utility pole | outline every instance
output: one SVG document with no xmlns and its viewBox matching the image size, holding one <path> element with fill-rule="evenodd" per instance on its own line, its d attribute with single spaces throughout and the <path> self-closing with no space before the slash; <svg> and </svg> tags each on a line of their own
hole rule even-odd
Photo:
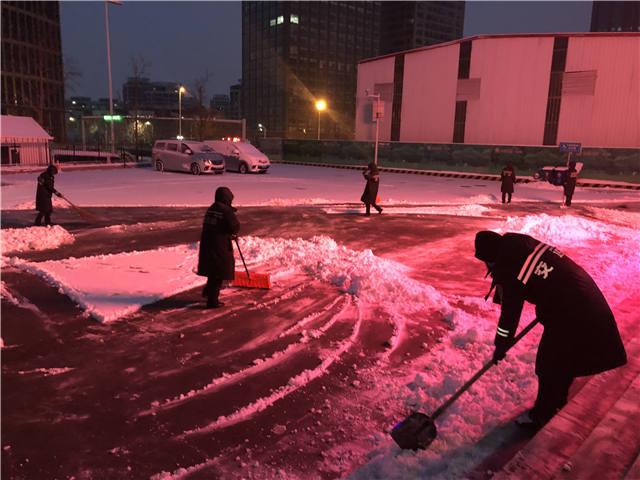
<svg viewBox="0 0 640 480">
<path fill-rule="evenodd" d="M 105 10 L 105 20 L 106 40 L 107 54 L 108 76 L 109 102 L 109 112 L 111 117 L 113 120 L 113 97 L 112 74 L 111 60 L 110 39 L 109 14 L 108 3 L 114 3 L 119 5 L 123 2 L 116 0 L 105 0 L 104 6 Z M 111 136 L 111 153 L 115 152 L 115 140 L 114 123 L 112 119 L 110 124 Z"/>
<path fill-rule="evenodd" d="M 368 91 L 366 91 L 367 97 L 371 99 L 375 99 L 375 107 L 372 115 L 375 120 L 376 126 L 375 140 L 374 155 L 374 162 L 377 166 L 378 162 L 378 156 L 379 134 L 379 124 L 384 115 L 384 108 L 380 101 L 380 94 L 368 94 Z"/>
</svg>

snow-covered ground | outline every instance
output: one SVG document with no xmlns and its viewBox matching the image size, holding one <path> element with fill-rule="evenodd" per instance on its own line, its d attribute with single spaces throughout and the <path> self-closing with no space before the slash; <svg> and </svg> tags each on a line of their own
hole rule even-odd
<svg viewBox="0 0 640 480">
<path fill-rule="evenodd" d="M 155 398 L 141 416 L 173 409 L 216 389 L 265 370 L 322 336 L 338 322 L 354 319 L 344 339 L 323 350 L 320 363 L 295 374 L 264 396 L 185 430 L 174 437 L 181 441 L 248 421 L 328 373 L 354 345 L 366 321 L 392 325 L 388 346 L 373 366 L 359 370 L 353 393 L 355 401 L 377 407 L 388 417 L 401 416 L 413 409 L 431 413 L 490 357 L 498 312 L 496 306 L 476 295 L 446 293 L 434 283 L 413 279 L 413 266 L 342 245 L 328 234 L 306 238 L 282 238 L 276 235 L 242 238 L 243 250 L 251 268 L 272 273 L 275 288 L 294 290 L 293 280 L 301 277 L 333 286 L 339 293 L 327 309 L 340 308 L 322 327 L 309 327 L 325 311 L 295 319 L 286 330 L 268 333 L 276 337 L 299 333 L 299 340 L 239 371 L 226 373 L 197 388 L 188 385 L 169 397 Z M 615 312 L 640 309 L 640 294 L 637 287 L 640 274 L 640 213 L 598 206 L 584 209 L 585 215 L 566 210 L 562 216 L 537 213 L 514 216 L 492 214 L 500 190 L 495 182 L 390 174 L 382 175 L 382 203 L 394 203 L 382 214 L 449 215 L 483 218 L 492 230 L 527 233 L 564 251 L 595 278 Z M 493 369 L 438 420 L 438 438 L 427 451 L 401 452 L 385 433 L 372 433 L 366 448 L 359 444 L 340 443 L 328 446 L 322 457 L 327 473 L 349 453 L 357 452 L 363 465 L 349 475 L 353 479 L 461 478 L 511 432 L 506 428 L 486 441 L 486 436 L 523 410 L 535 395 L 534 350 L 540 335 L 539 326 L 509 354 L 509 360 Z M 269 175 L 197 177 L 135 169 L 113 171 L 60 173 L 55 185 L 77 204 L 100 206 L 209 205 L 215 186 L 227 185 L 235 192 L 237 205 L 261 205 L 324 204 L 318 208 L 330 215 L 354 213 L 363 183 L 360 172 L 318 168 L 275 165 Z M 197 254 L 197 243 L 115 254 L 34 262 L 18 258 L 19 252 L 52 247 L 74 239 L 60 226 L 3 231 L 3 255 L 11 255 L 6 264 L 38 275 L 70 297 L 89 315 L 103 322 L 113 322 L 137 311 L 142 306 L 204 283 L 193 272 Z M 391 360 L 405 339 L 410 338 L 425 313 L 444 319 L 448 333 L 417 357 L 399 365 Z M 31 208 L 35 175 L 20 175 L 3 178 L 2 208 Z M 579 203 L 639 202 L 638 192 L 579 189 L 573 201 Z M 514 201 L 559 202 L 561 190 L 548 184 L 517 185 Z M 155 479 L 185 478 L 211 466 L 208 462 L 156 474 Z M 426 246 L 424 255 L 439 259 L 458 253 L 456 246 Z M 617 316 L 622 331 L 637 327 L 638 315 L 624 313 Z M 73 370 L 67 368 L 21 370 L 19 374 L 63 375 Z M 144 230 L 158 225 L 107 226 L 106 231 Z M 3 282 L 2 297 L 15 304 L 25 301 L 12 295 Z M 533 318 L 533 310 L 526 308 L 521 325 Z M 368 419 L 353 420 L 366 429 L 371 425 Z M 468 250 L 473 238 L 470 231 L 463 240 Z M 278 478 L 301 478 L 285 472 Z"/>
<path fill-rule="evenodd" d="M 203 206 L 212 203 L 214 190 L 219 186 L 227 186 L 234 192 L 236 205 L 269 205 L 358 203 L 364 184 L 361 172 L 353 170 L 274 164 L 266 175 L 242 175 L 226 171 L 225 175 L 196 176 L 180 173 L 159 172 L 144 168 L 91 171 L 62 171 L 56 178 L 56 188 L 78 206 Z M 382 173 L 380 190 L 381 204 L 490 204 L 499 202 L 499 182 L 468 179 L 430 177 L 419 175 Z M 4 175 L 1 201 L 2 209 L 33 209 L 37 173 Z M 561 202 L 562 189 L 540 181 L 540 183 L 516 185 L 514 201 Z M 574 203 L 640 200 L 640 192 L 611 189 L 578 189 L 574 197 Z M 59 207 L 65 207 L 60 200 Z"/>
</svg>

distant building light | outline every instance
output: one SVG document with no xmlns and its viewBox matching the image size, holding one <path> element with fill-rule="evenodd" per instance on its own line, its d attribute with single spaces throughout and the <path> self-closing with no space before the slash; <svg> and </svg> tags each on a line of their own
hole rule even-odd
<svg viewBox="0 0 640 480">
<path fill-rule="evenodd" d="M 151 122 L 150 121 L 146 121 L 144 124 L 147 126 L 151 125 Z"/>
<path fill-rule="evenodd" d="M 299 16 L 295 14 L 291 14 L 290 17 L 290 23 L 295 24 L 299 24 Z"/>
<path fill-rule="evenodd" d="M 184 136 L 180 135 L 179 134 L 176 138 L 179 140 L 184 140 Z"/>
<path fill-rule="evenodd" d="M 76 120 L 76 118 L 72 116 L 70 116 L 69 119 L 70 122 L 75 122 Z"/>
<path fill-rule="evenodd" d="M 277 19 L 277 24 L 283 24 L 284 22 L 284 16 L 278 16 Z"/>
<path fill-rule="evenodd" d="M 122 121 L 122 116 L 120 115 L 103 115 L 103 117 L 104 121 L 111 122 L 118 122 Z"/>
<path fill-rule="evenodd" d="M 269 22 L 269 24 L 271 27 L 276 26 L 276 19 L 271 19 Z"/>
<path fill-rule="evenodd" d="M 75 105 L 76 103 L 76 101 L 74 100 L 72 100 L 72 104 Z"/>
</svg>

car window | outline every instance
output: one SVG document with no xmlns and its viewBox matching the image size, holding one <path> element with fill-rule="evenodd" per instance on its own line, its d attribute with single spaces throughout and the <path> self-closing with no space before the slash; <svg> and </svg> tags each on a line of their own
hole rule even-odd
<svg viewBox="0 0 640 480">
<path fill-rule="evenodd" d="M 167 143 L 167 150 L 173 151 L 177 151 L 177 144 L 173 143 L 169 143 L 168 145 Z"/>
<path fill-rule="evenodd" d="M 185 153 L 188 151 L 186 150 L 191 150 L 188 145 L 184 144 L 181 144 L 181 153 Z"/>
<path fill-rule="evenodd" d="M 162 150 L 165 149 L 165 143 L 163 142 L 158 142 L 157 144 L 156 142 L 155 148 L 158 149 Z"/>
</svg>

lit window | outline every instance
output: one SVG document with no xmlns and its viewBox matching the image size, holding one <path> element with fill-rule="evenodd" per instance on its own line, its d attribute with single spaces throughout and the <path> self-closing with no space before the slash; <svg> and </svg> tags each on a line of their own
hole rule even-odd
<svg viewBox="0 0 640 480">
<path fill-rule="evenodd" d="M 275 26 L 276 24 L 276 19 L 271 19 L 269 22 L 270 26 Z"/>
<path fill-rule="evenodd" d="M 290 16 L 290 23 L 295 24 L 299 24 L 299 19 L 298 15 L 292 14 Z"/>
<path fill-rule="evenodd" d="M 277 24 L 281 24 L 284 23 L 284 16 L 278 16 L 277 19 Z"/>
</svg>

